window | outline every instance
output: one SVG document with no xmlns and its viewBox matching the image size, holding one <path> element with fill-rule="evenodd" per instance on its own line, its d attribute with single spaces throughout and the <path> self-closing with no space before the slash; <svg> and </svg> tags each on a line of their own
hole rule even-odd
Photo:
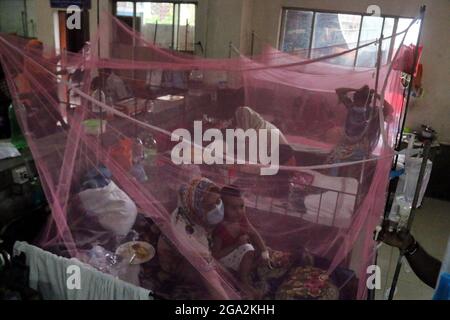
<svg viewBox="0 0 450 320">
<path fill-rule="evenodd" d="M 378 17 L 356 14 L 336 13 L 294 9 L 283 9 L 282 22 L 282 28 L 280 36 L 280 50 L 287 52 L 297 52 L 306 55 L 310 58 L 316 58 L 344 51 L 373 41 L 381 36 L 388 37 L 405 30 L 414 19 L 387 17 Z M 376 63 L 378 50 L 377 46 L 369 46 L 357 51 L 328 60 L 332 63 L 349 66 L 366 67 L 374 67 Z M 395 38 L 383 40 L 382 47 L 382 62 L 386 63 L 392 59 L 393 54 L 399 47 L 404 35 L 401 35 Z M 420 20 L 412 26 L 405 39 L 405 45 L 416 44 L 420 27 Z"/>
<path fill-rule="evenodd" d="M 312 26 L 313 12 L 302 11 L 294 10 L 285 10 L 283 20 L 285 24 L 283 28 L 284 32 L 282 36 L 282 50 L 288 52 L 295 51 L 301 49 L 307 49 L 310 47 L 310 43 Z"/>
<path fill-rule="evenodd" d="M 361 24 L 361 16 L 355 15 L 340 14 L 320 13 L 316 13 L 316 17 L 314 26 L 312 50 L 313 49 L 328 47 L 326 50 L 313 50 L 312 53 L 311 58 L 317 58 L 342 51 L 344 51 L 356 45 L 358 41 L 358 36 Z M 330 61 L 333 63 L 352 66 L 354 62 L 356 52 L 351 52 L 353 53 L 340 56 Z"/>
<path fill-rule="evenodd" d="M 195 27 L 196 3 L 163 1 L 117 1 L 115 9 L 116 16 L 127 24 L 132 28 L 134 22 L 135 30 L 141 34 L 145 40 L 164 48 L 168 48 L 180 51 L 194 52 L 195 48 Z"/>
</svg>

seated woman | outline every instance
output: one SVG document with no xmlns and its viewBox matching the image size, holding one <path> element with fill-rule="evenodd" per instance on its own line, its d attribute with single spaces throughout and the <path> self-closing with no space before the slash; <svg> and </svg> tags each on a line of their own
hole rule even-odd
<svg viewBox="0 0 450 320">
<path fill-rule="evenodd" d="M 170 226 L 174 234 L 179 234 L 188 239 L 199 250 L 198 255 L 208 261 L 212 261 L 209 241 L 211 233 L 215 226 L 223 220 L 223 206 L 220 196 L 220 189 L 212 182 L 205 178 L 196 178 L 187 185 L 181 187 L 179 193 L 179 206 L 171 215 Z M 222 299 L 228 298 L 228 295 L 222 286 L 220 279 L 211 279 L 205 283 L 207 292 L 193 292 L 193 288 L 199 288 L 199 280 L 201 277 L 198 270 L 181 254 L 171 239 L 161 234 L 157 246 L 157 252 L 161 269 L 165 272 L 170 280 L 177 283 L 177 285 L 185 284 L 189 286 L 187 293 L 178 293 L 171 292 L 172 298 L 188 297 L 192 298 L 196 297 Z M 212 263 L 210 268 L 213 269 Z"/>
<path fill-rule="evenodd" d="M 221 195 L 225 210 L 225 219 L 213 230 L 213 237 L 212 254 L 222 265 L 231 270 L 238 273 L 244 289 L 249 293 L 251 297 L 258 299 L 262 297 L 262 293 L 253 287 L 251 281 L 251 273 L 255 271 L 259 261 L 263 260 L 265 264 L 270 264 L 269 253 L 261 237 L 255 228 L 251 224 L 246 216 L 244 200 L 238 187 L 230 185 L 222 188 Z"/>
<path fill-rule="evenodd" d="M 340 101 L 345 105 L 348 111 L 344 127 L 344 133 L 343 137 L 331 154 L 327 160 L 327 163 L 335 163 L 357 161 L 369 157 L 378 142 L 380 133 L 380 126 L 379 122 L 378 109 L 372 106 L 373 99 L 380 99 L 380 96 L 375 94 L 375 91 L 371 89 L 366 85 L 359 89 L 342 88 L 335 89 Z M 390 121 L 392 117 L 393 109 L 391 105 L 385 101 L 383 106 L 383 110 L 385 121 Z M 354 92 L 353 97 L 349 97 L 350 92 Z"/>
<path fill-rule="evenodd" d="M 251 298 L 260 297 L 275 298 L 276 293 L 285 281 L 286 277 L 291 278 L 290 273 L 299 266 L 311 265 L 313 260 L 305 250 L 296 250 L 295 255 L 267 248 L 249 223 L 245 222 L 246 218 L 242 218 L 242 198 L 228 195 L 228 189 L 224 189 L 224 200 L 221 200 L 220 190 L 216 185 L 206 178 L 199 178 L 180 188 L 178 208 L 172 213 L 171 218 L 169 231 L 161 228 L 161 234 L 157 246 L 157 254 L 160 269 L 157 284 L 153 290 L 162 296 L 172 299 L 219 299 L 238 298 L 233 289 L 227 283 L 233 284 L 235 280 L 222 273 L 218 274 L 212 258 L 226 255 L 218 261 L 230 266 L 240 265 L 245 281 L 252 281 L 250 274 L 256 278 L 257 282 L 250 284 L 253 289 Z M 221 245 L 223 252 L 218 254 L 218 240 L 223 241 L 227 233 L 233 238 L 232 243 L 240 242 L 241 244 L 229 258 L 225 251 L 225 245 Z M 182 235 L 181 240 L 199 250 L 194 253 L 194 259 L 187 259 L 188 256 L 192 256 L 192 252 L 180 251 L 174 240 L 167 237 L 169 232 L 178 235 Z M 231 256 L 243 257 L 240 263 L 231 262 Z M 229 217 L 222 227 L 219 227 L 224 216 L 231 212 Z M 208 264 L 198 264 L 196 260 L 212 261 Z M 226 224 L 226 231 L 220 231 Z M 261 256 L 262 263 L 256 263 Z M 226 205 L 227 213 L 223 212 Z"/>
</svg>

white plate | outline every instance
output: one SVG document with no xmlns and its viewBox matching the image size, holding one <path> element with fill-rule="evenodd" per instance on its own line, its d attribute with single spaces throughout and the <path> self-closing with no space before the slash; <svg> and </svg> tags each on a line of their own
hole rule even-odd
<svg viewBox="0 0 450 320">
<path fill-rule="evenodd" d="M 130 261 L 135 253 L 135 251 L 133 248 L 134 245 L 138 245 L 146 250 L 147 253 L 145 257 L 140 257 L 136 255 L 136 256 L 131 263 L 133 265 L 141 264 L 150 261 L 154 257 L 156 252 L 154 247 L 150 244 L 146 242 L 138 241 L 133 241 L 122 244 L 116 249 L 116 254 L 122 257 L 127 261 Z"/>
</svg>

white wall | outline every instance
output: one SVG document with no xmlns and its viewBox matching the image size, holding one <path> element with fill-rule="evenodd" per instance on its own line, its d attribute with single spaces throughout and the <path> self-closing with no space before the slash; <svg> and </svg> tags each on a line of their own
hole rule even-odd
<svg viewBox="0 0 450 320">
<path fill-rule="evenodd" d="M 248 55 L 251 53 L 251 38 L 253 26 L 252 27 L 253 20 L 253 16 L 255 1 L 257 2 L 259 0 L 243 0 L 243 6 L 241 20 L 241 31 L 240 29 L 241 34 L 239 47 L 242 53 Z"/>
<path fill-rule="evenodd" d="M 36 31 L 37 27 L 36 22 L 36 12 L 37 2 L 40 0 L 27 0 L 27 10 L 28 30 L 28 36 L 31 37 L 36 37 Z"/>
<path fill-rule="evenodd" d="M 53 16 L 53 11 L 50 7 L 50 2 L 42 2 L 42 4 L 36 6 L 36 10 L 35 14 L 36 18 L 36 37 L 43 42 L 45 46 L 54 47 L 55 44 L 54 39 Z"/>
<path fill-rule="evenodd" d="M 23 1 L 11 0 L 4 0 L 0 2 L 0 31 L 8 33 L 15 33 L 23 36 L 23 29 L 21 13 L 24 9 Z"/>
<path fill-rule="evenodd" d="M 0 32 L 10 33 L 14 33 L 26 37 L 23 24 L 22 12 L 26 11 L 27 15 L 28 37 L 34 37 L 32 23 L 35 19 L 34 13 L 35 11 L 35 0 L 0 0 Z M 25 3 L 27 8 L 25 9 Z"/>
<path fill-rule="evenodd" d="M 368 6 L 372 4 L 380 6 L 383 14 L 412 17 L 418 15 L 419 7 L 423 4 L 427 6 L 422 43 L 424 47 L 422 62 L 424 66 L 424 72 L 423 85 L 425 89 L 425 97 L 412 101 L 407 120 L 407 125 L 414 128 L 424 123 L 432 126 L 438 131 L 440 142 L 450 143 L 450 38 L 448 34 L 450 30 L 450 0 L 411 0 L 407 1 L 399 0 L 312 0 L 256 0 L 258 4 L 254 6 L 252 27 L 266 42 L 274 46 L 278 44 L 279 31 L 281 22 L 281 11 L 283 6 L 328 10 L 359 12 L 365 12 Z M 262 41 L 257 41 L 256 50 L 261 49 Z"/>
<path fill-rule="evenodd" d="M 207 56 L 214 58 L 227 58 L 229 54 L 229 44 L 230 42 L 239 49 L 241 40 L 241 20 L 243 8 L 243 0 L 208 0 L 207 17 L 206 43 L 207 51 Z M 236 56 L 234 52 L 232 56 Z"/>
</svg>

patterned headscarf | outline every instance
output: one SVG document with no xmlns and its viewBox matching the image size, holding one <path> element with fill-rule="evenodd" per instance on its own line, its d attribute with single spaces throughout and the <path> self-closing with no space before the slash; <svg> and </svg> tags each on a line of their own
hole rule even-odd
<svg viewBox="0 0 450 320">
<path fill-rule="evenodd" d="M 179 193 L 180 203 L 180 207 L 185 213 L 191 217 L 195 217 L 203 220 L 203 214 L 201 206 L 205 195 L 209 192 L 214 188 L 218 188 L 212 181 L 206 178 L 196 178 L 191 181 L 188 185 L 184 185 L 180 187 Z"/>
</svg>

